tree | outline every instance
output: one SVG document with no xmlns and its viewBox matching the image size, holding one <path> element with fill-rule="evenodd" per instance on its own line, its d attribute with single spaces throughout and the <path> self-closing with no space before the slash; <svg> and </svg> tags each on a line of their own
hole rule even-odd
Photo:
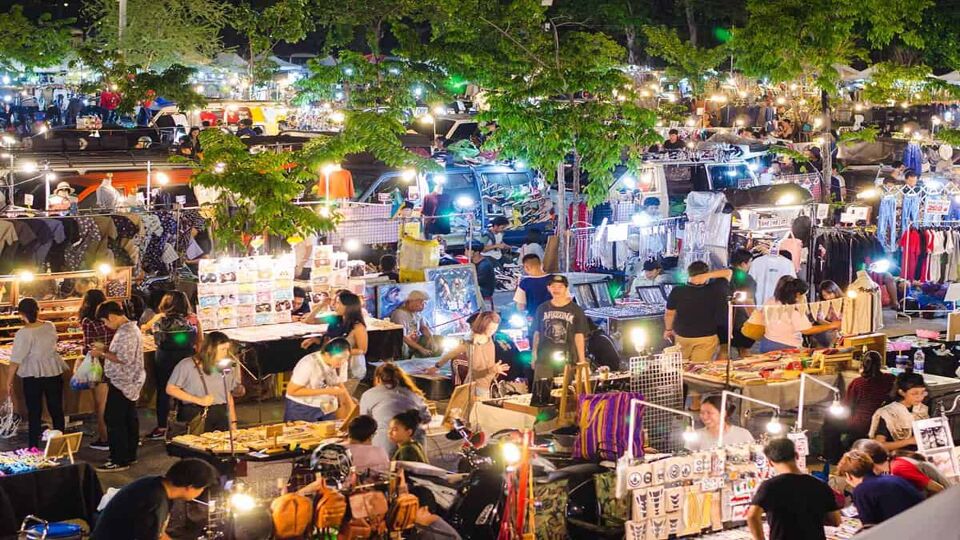
<svg viewBox="0 0 960 540">
<path fill-rule="evenodd" d="M 558 179 L 568 158 L 572 159 L 574 175 L 578 175 L 581 169 L 589 175 L 590 182 L 585 191 L 587 201 L 592 205 L 606 200 L 616 166 L 621 164 L 625 155 L 629 165 L 638 166 L 642 150 L 657 139 L 652 128 L 656 120 L 654 112 L 638 106 L 631 82 L 621 69 L 624 50 L 607 35 L 586 31 L 564 17 L 549 17 L 538 0 L 518 0 L 507 4 L 478 1 L 465 2 L 449 0 L 441 3 L 431 21 L 431 42 L 413 55 L 424 54 L 434 62 L 476 83 L 485 90 L 484 99 L 488 107 L 480 118 L 496 122 L 496 128 L 485 143 L 488 148 L 498 150 L 501 157 L 519 159 L 540 170 L 549 181 Z M 558 183 L 560 207 L 564 206 L 564 181 Z M 562 231 L 564 213 L 561 209 L 559 226 Z"/>
<path fill-rule="evenodd" d="M 244 252 L 248 235 L 267 234 L 287 239 L 333 230 L 337 217 L 335 213 L 324 217 L 308 207 L 298 205 L 293 202 L 307 188 L 303 170 L 296 165 L 297 154 L 289 152 L 271 152 L 251 153 L 244 142 L 235 136 L 218 130 L 203 130 L 200 136 L 203 152 L 192 181 L 197 185 L 215 189 L 218 194 L 216 201 L 204 210 L 213 220 L 212 234 L 216 243 L 223 247 Z"/>
<path fill-rule="evenodd" d="M 683 42 L 676 32 L 665 27 L 658 27 L 648 26 L 643 28 L 648 43 L 647 52 L 652 55 L 662 58 L 667 64 L 666 75 L 679 79 L 686 79 L 693 94 L 698 97 L 702 96 L 706 88 L 707 76 L 728 57 L 729 51 L 728 47 L 722 45 L 712 48 L 704 48 L 698 47 L 692 42 Z"/>
<path fill-rule="evenodd" d="M 248 64 L 248 75 L 251 80 L 250 89 L 258 81 L 266 80 L 273 74 L 274 68 L 268 57 L 279 43 L 293 44 L 302 41 L 316 26 L 311 10 L 312 0 L 278 0 L 262 8 L 247 1 L 233 7 L 230 11 L 230 24 L 235 31 L 246 39 L 246 52 Z"/>
<path fill-rule="evenodd" d="M 220 32 L 227 22 L 227 4 L 222 0 L 127 0 L 127 20 L 123 30 L 122 40 L 119 34 L 119 3 L 115 0 L 89 0 L 84 8 L 86 15 L 94 21 L 92 29 L 95 45 L 103 50 L 118 53 L 129 65 L 139 65 L 147 69 L 163 69 L 174 64 L 195 65 L 206 63 L 222 50 Z"/>
<path fill-rule="evenodd" d="M 110 55 L 83 48 L 80 52 L 81 60 L 95 72 L 100 74 L 100 80 L 87 84 L 82 90 L 91 94 L 101 90 L 109 89 L 118 93 L 121 99 L 116 110 L 123 115 L 133 113 L 138 105 L 147 104 L 158 97 L 162 97 L 177 104 L 184 111 L 198 108 L 205 104 L 205 98 L 195 91 L 190 79 L 196 70 L 178 64 L 174 64 L 161 71 L 145 69 L 141 66 L 128 64 L 116 55 Z"/>
<path fill-rule="evenodd" d="M 585 28 L 600 32 L 604 32 L 617 39 L 622 37 L 626 50 L 626 62 L 632 65 L 637 63 L 638 43 L 641 27 L 650 22 L 650 15 L 647 3 L 639 0 L 576 0 L 569 2 L 565 2 L 559 5 L 556 14 L 569 17 L 573 21 L 578 22 Z"/>
<path fill-rule="evenodd" d="M 0 71 L 18 71 L 55 65 L 65 59 L 71 50 L 72 40 L 69 25 L 73 23 L 73 19 L 53 20 L 49 13 L 44 13 L 35 21 L 28 19 L 23 13 L 23 5 L 13 5 L 6 13 L 0 14 Z"/>
<path fill-rule="evenodd" d="M 338 133 L 313 139 L 303 150 L 303 162 L 308 169 L 317 172 L 324 164 L 341 162 L 350 154 L 368 152 L 389 166 L 422 170 L 434 170 L 439 168 L 436 163 L 404 148 L 401 137 L 406 133 L 405 123 L 416 120 L 412 115 L 418 103 L 441 104 L 443 74 L 433 66 L 400 59 L 383 60 L 371 59 L 359 53 L 343 51 L 335 65 L 329 66 L 315 61 L 309 64 L 311 75 L 298 83 L 301 93 L 300 102 L 321 101 L 335 102 L 338 112 L 344 115 L 342 130 Z"/>
</svg>

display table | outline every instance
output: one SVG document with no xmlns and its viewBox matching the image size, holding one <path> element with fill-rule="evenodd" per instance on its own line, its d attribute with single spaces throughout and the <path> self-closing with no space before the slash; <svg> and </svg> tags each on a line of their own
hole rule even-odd
<svg viewBox="0 0 960 540">
<path fill-rule="evenodd" d="M 49 521 L 56 521 L 72 519 L 82 519 L 92 524 L 94 514 L 103 494 L 102 487 L 92 466 L 86 463 L 79 463 L 75 465 L 67 465 L 8 476 L 0 476 L 0 537 L 17 534 L 21 521 L 28 515 L 33 515 Z"/>
<path fill-rule="evenodd" d="M 691 389 L 702 394 L 718 393 L 724 389 L 728 389 L 748 397 L 777 404 L 783 411 L 799 407 L 800 387 L 800 380 L 796 380 L 773 382 L 762 384 L 750 384 L 746 385 L 732 382 L 728 388 L 724 384 L 713 379 L 700 377 L 696 375 L 684 373 L 684 383 Z M 805 392 L 805 404 L 808 405 L 833 400 L 834 396 L 832 391 L 820 385 L 814 384 L 807 384 Z M 767 407 L 740 399 L 739 403 L 735 403 L 738 407 L 741 423 L 752 411 L 768 409 Z M 817 379 L 828 384 L 841 388 L 841 393 L 846 387 L 845 380 L 839 373 L 830 375 L 812 375 Z"/>
<path fill-rule="evenodd" d="M 556 428 L 556 407 L 533 407 L 529 405 L 533 394 L 522 394 L 505 398 L 481 401 L 474 404 L 470 416 L 470 424 L 489 434 L 508 429 L 532 429 L 538 433 L 546 432 Z"/>
<path fill-rule="evenodd" d="M 221 330 L 230 338 L 244 345 L 246 350 L 242 357 L 244 361 L 253 365 L 255 373 L 260 377 L 266 375 L 290 371 L 306 353 L 299 345 L 305 337 L 321 335 L 327 328 L 326 324 L 288 323 Z M 401 326 L 385 321 L 368 319 L 368 348 L 366 356 L 367 361 L 386 361 L 401 358 L 403 340 L 403 331 Z M 370 369 L 368 375 L 373 376 Z"/>
</svg>

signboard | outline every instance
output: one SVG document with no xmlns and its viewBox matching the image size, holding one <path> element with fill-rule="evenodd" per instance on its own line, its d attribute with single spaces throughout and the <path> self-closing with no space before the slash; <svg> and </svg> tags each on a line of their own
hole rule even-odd
<svg viewBox="0 0 960 540">
<path fill-rule="evenodd" d="M 949 213 L 950 207 L 950 200 L 945 197 L 939 197 L 929 196 L 925 198 L 924 209 L 924 215 L 945 215 Z"/>
</svg>

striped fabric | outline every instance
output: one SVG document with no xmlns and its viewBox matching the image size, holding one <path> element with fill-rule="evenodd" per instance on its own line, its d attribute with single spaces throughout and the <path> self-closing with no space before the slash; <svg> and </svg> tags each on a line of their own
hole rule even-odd
<svg viewBox="0 0 960 540">
<path fill-rule="evenodd" d="M 630 400 L 643 398 L 639 392 L 619 392 L 602 394 L 580 395 L 578 402 L 577 421 L 581 432 L 574 445 L 572 457 L 589 460 L 615 460 L 625 453 L 628 446 L 630 406 Z M 638 457 L 642 457 L 643 440 L 642 429 L 643 408 L 639 405 L 636 411 L 638 419 L 635 426 L 634 439 L 634 454 Z"/>
</svg>

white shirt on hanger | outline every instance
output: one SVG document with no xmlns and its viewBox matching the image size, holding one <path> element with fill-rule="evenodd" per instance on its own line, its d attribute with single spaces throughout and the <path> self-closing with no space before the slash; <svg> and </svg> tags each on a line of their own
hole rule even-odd
<svg viewBox="0 0 960 540">
<path fill-rule="evenodd" d="M 788 275 L 792 277 L 797 277 L 792 260 L 785 257 L 779 254 L 767 254 L 753 260 L 749 273 L 757 283 L 757 294 L 756 298 L 758 302 L 764 302 L 772 297 L 777 283 L 781 277 Z"/>
</svg>

